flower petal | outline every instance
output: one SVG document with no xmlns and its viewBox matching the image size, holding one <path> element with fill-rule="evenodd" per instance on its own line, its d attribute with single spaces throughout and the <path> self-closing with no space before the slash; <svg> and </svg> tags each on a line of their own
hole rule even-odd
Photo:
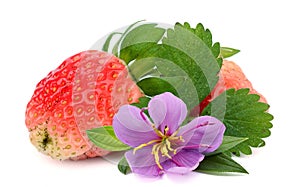
<svg viewBox="0 0 300 187">
<path fill-rule="evenodd" d="M 133 150 L 127 151 L 125 154 L 125 158 L 126 158 L 131 169 L 133 173 L 136 173 L 141 175 L 150 176 L 158 176 L 162 174 L 162 170 L 160 169 L 156 163 L 153 155 L 151 154 L 152 150 L 152 146 L 148 146 L 138 150 L 134 153 Z"/>
<path fill-rule="evenodd" d="M 200 162 L 204 159 L 204 155 L 202 154 L 198 151 L 194 149 L 192 149 L 186 150 L 184 149 L 182 150 L 172 157 L 172 160 L 169 160 L 162 164 L 166 172 L 181 174 L 185 174 L 192 171 L 198 167 L 199 163 Z"/>
<path fill-rule="evenodd" d="M 215 118 L 210 116 L 203 116 L 196 118 L 185 126 L 182 127 L 179 131 L 178 136 L 182 136 L 182 137 L 185 141 L 183 147 L 181 148 L 186 149 L 198 149 L 198 151 L 205 154 L 206 153 L 212 152 L 216 150 L 221 144 L 223 139 L 223 137 L 225 130 L 225 126 L 222 122 Z"/>
<path fill-rule="evenodd" d="M 149 120 L 147 117 L 144 113 L 141 113 L 141 109 L 138 108 L 134 106 L 128 105 L 123 105 L 115 115 L 113 119 L 113 128 L 116 135 L 122 142 L 132 147 L 136 147 L 140 145 L 159 138 L 149 123 L 148 124 Z"/>
<path fill-rule="evenodd" d="M 149 106 L 149 112 L 150 116 L 158 129 L 160 129 L 163 133 L 167 125 L 169 129 L 168 134 L 170 135 L 174 133 L 179 127 L 186 117 L 187 113 L 187 108 L 184 102 L 180 99 L 175 96 L 172 93 L 166 92 L 165 93 L 155 96 L 151 99 L 148 106 Z"/>
</svg>

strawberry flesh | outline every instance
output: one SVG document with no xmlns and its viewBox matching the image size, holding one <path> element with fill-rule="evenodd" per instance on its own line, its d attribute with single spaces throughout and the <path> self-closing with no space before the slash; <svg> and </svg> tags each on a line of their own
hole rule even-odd
<svg viewBox="0 0 300 187">
<path fill-rule="evenodd" d="M 83 159 L 93 157 L 106 155 L 108 151 L 103 150 L 93 145 L 88 139 L 86 134 L 86 130 L 107 125 L 112 125 L 112 118 L 121 105 L 138 102 L 138 98 L 142 96 L 141 91 L 131 79 L 123 62 L 113 55 L 99 51 L 91 50 L 79 53 L 67 59 L 56 69 L 52 71 L 42 80 L 37 84 L 36 89 L 32 97 L 27 106 L 26 113 L 26 125 L 30 133 L 30 139 L 32 143 L 40 151 L 53 158 L 62 160 L 67 159 Z"/>
</svg>

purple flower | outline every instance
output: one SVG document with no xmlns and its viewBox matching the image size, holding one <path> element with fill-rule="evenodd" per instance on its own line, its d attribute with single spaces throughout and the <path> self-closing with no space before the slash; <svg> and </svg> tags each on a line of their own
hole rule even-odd
<svg viewBox="0 0 300 187">
<path fill-rule="evenodd" d="M 202 116 L 196 118 L 186 125 L 181 127 L 180 126 L 185 119 L 187 114 L 187 109 L 185 103 L 180 99 L 170 93 L 167 92 L 156 96 L 151 99 L 147 108 L 152 121 L 147 116 L 144 112 L 145 109 L 140 109 L 134 106 L 128 105 L 122 106 L 114 117 L 113 122 L 113 126 L 116 136 L 124 143 L 134 148 L 124 153 L 132 172 L 148 176 L 158 176 L 166 172 L 178 173 L 183 174 L 194 170 L 204 158 L 204 154 L 212 152 L 218 148 L 222 142 L 223 136 L 225 129 L 224 124 L 214 117 L 208 116 Z"/>
</svg>

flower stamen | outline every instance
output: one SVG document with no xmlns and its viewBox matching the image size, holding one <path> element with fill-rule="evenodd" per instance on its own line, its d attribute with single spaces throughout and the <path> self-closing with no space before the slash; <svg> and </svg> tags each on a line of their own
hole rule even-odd
<svg viewBox="0 0 300 187">
<path fill-rule="evenodd" d="M 170 151 L 174 151 L 175 150 L 171 148 L 171 142 L 167 139 L 166 138 L 165 142 L 167 146 L 167 147 Z"/>
<path fill-rule="evenodd" d="M 174 137 L 178 134 L 179 130 L 179 129 L 175 131 L 170 137 Z"/>
<path fill-rule="evenodd" d="M 142 149 L 142 148 L 152 144 L 155 143 L 162 141 L 160 140 L 152 140 L 147 143 L 142 144 L 137 147 L 133 149 L 133 154 L 135 154 L 137 150 Z"/>
<path fill-rule="evenodd" d="M 159 137 L 163 138 L 165 136 L 161 131 L 156 128 L 154 124 L 151 125 L 153 129 Z"/>
<path fill-rule="evenodd" d="M 165 156 L 169 158 L 169 159 L 173 158 L 169 155 L 168 151 L 169 153 L 167 146 L 165 145 L 161 145 L 160 151 L 163 157 L 164 156 Z"/>
<path fill-rule="evenodd" d="M 152 127 L 154 131 L 159 137 L 159 139 L 154 140 L 150 141 L 147 143 L 142 144 L 135 148 L 134 147 L 133 154 L 137 153 L 136 152 L 136 151 L 150 145 L 154 144 L 152 148 L 152 150 L 151 154 L 154 155 L 154 159 L 157 166 L 162 170 L 163 170 L 163 168 L 160 162 L 160 157 L 167 157 L 168 159 L 172 159 L 172 156 L 168 153 L 171 152 L 172 152 L 174 156 L 177 152 L 178 148 L 174 149 L 173 147 L 172 149 L 172 144 L 177 145 L 178 141 L 184 142 L 184 138 L 183 140 L 182 136 L 175 136 L 178 134 L 179 130 L 175 131 L 172 135 L 168 135 L 169 128 L 170 127 L 166 126 L 163 132 L 156 128 L 155 124 L 151 124 Z"/>
<path fill-rule="evenodd" d="M 167 135 L 167 133 L 169 129 L 169 127 L 167 125 L 164 130 L 164 135 Z"/>
<path fill-rule="evenodd" d="M 153 156 L 154 154 L 155 161 L 158 167 L 162 170 L 163 170 L 163 168 L 160 163 L 159 160 L 159 153 L 158 155 L 159 151 L 159 150 L 161 146 L 161 144 L 157 144 L 153 146 L 152 151 Z"/>
</svg>

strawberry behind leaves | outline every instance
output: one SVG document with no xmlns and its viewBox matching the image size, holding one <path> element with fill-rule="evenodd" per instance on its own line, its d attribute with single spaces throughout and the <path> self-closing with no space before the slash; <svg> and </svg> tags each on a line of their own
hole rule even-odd
<svg viewBox="0 0 300 187">
<path fill-rule="evenodd" d="M 90 157 L 101 156 L 109 153 L 96 147 L 87 139 L 86 130 L 101 126 L 111 125 L 113 116 L 121 105 L 136 102 L 142 95 L 139 89 L 129 76 L 124 64 L 119 59 L 112 55 L 104 52 L 90 50 L 79 53 L 65 60 L 58 68 L 51 72 L 42 80 L 37 84 L 36 89 L 30 101 L 27 106 L 26 115 L 26 125 L 30 133 L 30 139 L 32 143 L 40 151 L 54 158 L 63 160 L 68 158 L 77 159 L 82 159 Z"/>
<path fill-rule="evenodd" d="M 231 61 L 225 60 L 224 59 L 222 66 L 222 67 L 219 73 L 219 79 L 216 85 L 210 94 L 200 103 L 199 107 L 200 109 L 200 114 L 206 106 L 214 99 L 222 93 L 227 90 L 233 88 L 237 90 L 244 88 L 249 88 L 250 90 L 249 94 L 258 94 L 260 97 L 260 102 L 267 103 L 267 101 L 263 95 L 258 92 L 253 88 L 252 84 L 247 78 L 240 67 L 235 63 Z M 198 108 L 197 107 L 194 111 L 198 110 Z M 198 115 L 194 112 L 193 114 L 194 115 Z"/>
<path fill-rule="evenodd" d="M 252 84 L 247 78 L 240 67 L 235 63 L 231 61 L 224 60 L 223 63 L 222 67 L 219 74 L 219 80 L 217 84 L 211 94 L 212 99 L 216 98 L 219 95 L 226 90 L 233 88 L 237 90 L 243 88 L 249 88 L 251 94 L 258 94 L 260 97 L 260 102 L 262 102 L 267 103 L 267 102 L 264 96 L 259 93 L 253 88 Z"/>
</svg>

